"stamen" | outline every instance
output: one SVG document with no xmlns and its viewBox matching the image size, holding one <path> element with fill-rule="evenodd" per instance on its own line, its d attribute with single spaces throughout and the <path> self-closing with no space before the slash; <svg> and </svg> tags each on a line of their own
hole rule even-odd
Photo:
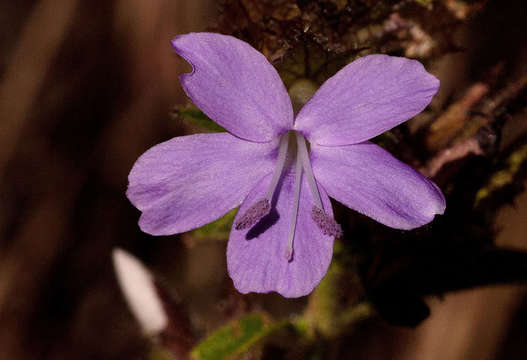
<svg viewBox="0 0 527 360">
<path fill-rule="evenodd" d="M 285 132 L 280 139 L 279 150 L 276 167 L 272 179 L 265 197 L 271 202 L 272 201 L 272 197 L 277 186 L 282 172 L 286 162 L 288 146 L 289 138 L 289 134 Z"/>
<path fill-rule="evenodd" d="M 270 212 L 272 199 L 274 192 L 276 189 L 282 172 L 286 162 L 289 137 L 288 133 L 281 135 L 277 160 L 277 164 L 272 179 L 265 197 L 259 200 L 248 209 L 235 223 L 235 230 L 241 230 L 246 229 L 256 224 L 256 223 Z"/>
<path fill-rule="evenodd" d="M 269 213 L 271 208 L 269 200 L 265 198 L 259 200 L 254 204 L 236 221 L 235 226 L 235 230 L 241 230 L 246 229 L 252 226 Z"/>
<path fill-rule="evenodd" d="M 300 133 L 296 131 L 296 137 L 298 149 L 298 153 L 297 157 L 299 157 L 302 163 L 303 168 L 306 173 L 306 179 L 311 193 L 314 201 L 317 207 L 323 209 L 322 202 L 318 190 L 314 176 L 311 165 L 304 136 Z"/>
<path fill-rule="evenodd" d="M 343 234 L 341 227 L 336 221 L 323 210 L 323 206 L 316 182 L 312 169 L 305 139 L 302 134 L 297 132 L 296 135 L 298 151 L 298 156 L 302 163 L 303 169 L 306 174 L 306 179 L 315 204 L 312 209 L 312 213 L 311 214 L 314 221 L 322 231 L 324 235 L 328 235 L 337 237 L 341 237 Z"/>
<path fill-rule="evenodd" d="M 334 219 L 321 209 L 313 205 L 311 214 L 312 218 L 317 225 L 322 231 L 324 235 L 327 235 L 337 237 L 337 238 L 342 236 L 343 232 L 341 227 Z"/>
<path fill-rule="evenodd" d="M 287 245 L 285 255 L 287 261 L 292 261 L 293 257 L 293 243 L 295 232 L 299 204 L 301 183 L 302 171 L 302 164 L 297 155 L 295 162 L 295 173 L 296 171 L 294 194 L 293 209 L 292 217 L 290 222 L 290 226 Z"/>
</svg>

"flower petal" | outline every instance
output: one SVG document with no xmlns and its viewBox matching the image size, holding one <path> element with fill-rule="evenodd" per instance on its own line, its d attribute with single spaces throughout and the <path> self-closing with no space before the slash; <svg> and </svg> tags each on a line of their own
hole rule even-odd
<svg viewBox="0 0 527 360">
<path fill-rule="evenodd" d="M 370 55 L 358 59 L 342 69 L 335 75 L 326 81 L 300 111 L 295 122 L 295 129 L 300 131 L 313 143 L 329 146 L 334 146 L 358 143 L 369 139 L 404 122 L 422 111 L 430 102 L 439 87 L 439 81 L 425 70 L 422 64 L 417 61 L 404 58 L 384 55 Z"/>
<path fill-rule="evenodd" d="M 327 190 L 328 195 L 347 206 L 380 222 L 393 228 L 409 230 L 423 225 L 433 220 L 435 214 L 443 214 L 446 205 L 443 195 L 437 186 L 414 169 L 396 159 L 389 153 L 380 147 L 369 142 L 359 144 L 337 147 L 312 146 L 312 161 L 313 169 L 316 179 Z"/>
<path fill-rule="evenodd" d="M 142 230 L 153 235 L 166 235 L 184 232 L 208 223 L 220 217 L 233 208 L 240 205 L 253 186 L 266 174 L 272 172 L 277 153 L 277 141 L 261 144 L 241 140 L 227 133 L 216 133 L 177 137 L 152 147 L 137 160 L 129 175 L 128 197 L 133 204 L 143 212 L 139 224 Z"/>
<path fill-rule="evenodd" d="M 276 70 L 263 55 L 247 43 L 230 36 L 210 33 L 191 33 L 173 38 L 172 44 L 177 53 L 190 63 L 193 67 L 192 73 L 180 75 L 180 81 L 185 92 L 203 112 L 234 135 L 251 141 L 267 142 L 293 127 L 293 109 L 287 92 Z"/>
<path fill-rule="evenodd" d="M 227 250 L 227 260 L 228 270 L 236 288 L 243 293 L 255 292 L 262 293 L 275 291 L 286 297 L 299 297 L 309 294 L 318 284 L 326 273 L 332 258 L 334 237 L 323 235 L 311 217 L 311 211 L 314 204 L 307 183 L 303 179 L 300 194 L 300 198 L 295 235 L 293 242 L 293 259 L 289 262 L 286 258 L 286 250 L 293 205 L 295 175 L 290 172 L 282 177 L 277 198 L 272 201 L 274 205 L 270 213 L 250 229 L 244 230 L 236 230 L 232 228 Z M 249 194 L 243 203 L 237 215 L 241 216 L 250 206 L 264 196 L 271 179 L 270 175 L 264 178 Z M 329 215 L 333 215 L 330 201 L 323 189 L 319 187 L 325 210 Z"/>
</svg>

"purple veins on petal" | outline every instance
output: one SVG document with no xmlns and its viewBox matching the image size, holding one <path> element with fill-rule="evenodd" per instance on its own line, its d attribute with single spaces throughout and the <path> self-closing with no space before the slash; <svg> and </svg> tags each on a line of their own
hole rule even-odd
<svg viewBox="0 0 527 360">
<path fill-rule="evenodd" d="M 313 206 L 311 214 L 312 218 L 317 225 L 322 231 L 324 235 L 334 236 L 338 238 L 342 236 L 343 232 L 341 226 L 330 216 L 317 206 Z"/>
<path fill-rule="evenodd" d="M 236 230 L 240 230 L 247 229 L 255 224 L 261 219 L 269 213 L 271 209 L 271 206 L 269 200 L 264 198 L 258 201 L 254 204 L 236 221 L 235 228 Z"/>
</svg>

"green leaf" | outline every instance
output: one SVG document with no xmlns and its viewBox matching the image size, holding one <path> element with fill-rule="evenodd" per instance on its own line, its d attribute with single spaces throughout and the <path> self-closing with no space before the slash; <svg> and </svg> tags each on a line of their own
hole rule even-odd
<svg viewBox="0 0 527 360">
<path fill-rule="evenodd" d="M 214 132 L 223 132 L 227 131 L 224 128 L 217 124 L 209 118 L 203 112 L 196 108 L 190 107 L 186 107 L 188 108 L 181 109 L 177 111 L 177 115 L 182 119 L 191 122 L 192 124 L 200 127 L 207 131 Z"/>
<path fill-rule="evenodd" d="M 221 240 L 228 239 L 232 224 L 238 208 L 232 210 L 226 214 L 221 218 L 213 222 L 203 226 L 191 232 L 190 234 L 194 239 L 201 240 Z"/>
<path fill-rule="evenodd" d="M 486 199 L 494 193 L 508 185 L 514 182 L 515 177 L 527 161 L 527 143 L 510 154 L 506 162 L 506 167 L 494 173 L 485 186 L 479 189 L 476 195 L 474 206 L 478 206 L 482 200 Z"/>
<path fill-rule="evenodd" d="M 271 326 L 263 314 L 256 313 L 247 315 L 217 330 L 191 351 L 191 358 L 195 360 L 215 360 L 230 359 L 243 353 L 248 351 L 250 348 L 272 332 L 283 327 L 284 323 L 277 323 Z"/>
</svg>

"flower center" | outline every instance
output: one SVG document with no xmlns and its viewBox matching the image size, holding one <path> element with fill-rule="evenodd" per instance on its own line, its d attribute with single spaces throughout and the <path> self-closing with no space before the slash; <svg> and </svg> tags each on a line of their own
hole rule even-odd
<svg viewBox="0 0 527 360">
<path fill-rule="evenodd" d="M 277 161 L 271 182 L 266 193 L 265 197 L 259 200 L 250 207 L 243 215 L 239 217 L 235 224 L 235 229 L 238 230 L 246 229 L 254 225 L 270 212 L 272 200 L 282 174 L 286 167 L 288 150 L 291 150 L 292 158 L 294 162 L 295 172 L 295 179 L 293 203 L 290 225 L 287 241 L 285 256 L 288 261 L 292 261 L 293 257 L 293 242 L 295 233 L 300 197 L 300 192 L 302 180 L 304 173 L 314 204 L 312 208 L 311 215 L 312 219 L 321 230 L 324 235 L 334 236 L 338 237 L 342 235 L 342 231 L 340 225 L 329 215 L 325 212 L 318 189 L 311 165 L 306 140 L 302 134 L 296 131 L 292 130 L 281 136 L 279 146 Z"/>
</svg>

